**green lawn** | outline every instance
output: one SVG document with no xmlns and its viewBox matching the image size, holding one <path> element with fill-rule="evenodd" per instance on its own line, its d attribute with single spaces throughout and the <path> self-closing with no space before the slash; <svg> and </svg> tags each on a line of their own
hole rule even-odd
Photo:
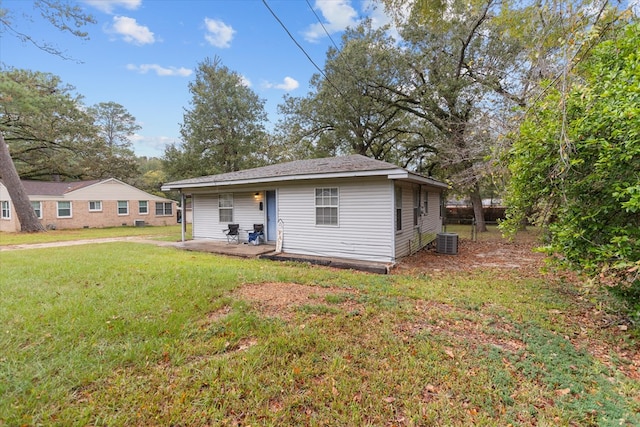
<svg viewBox="0 0 640 427">
<path fill-rule="evenodd" d="M 630 364 L 618 350 L 638 346 L 629 335 L 616 335 L 581 322 L 595 308 L 571 285 L 547 278 L 519 278 L 516 271 L 503 273 L 497 281 L 493 271 L 446 273 L 437 277 L 400 275 L 383 276 L 282 263 L 221 257 L 138 243 L 121 243 L 0 252 L 0 425 L 141 425 L 236 426 L 263 425 L 408 426 L 431 425 L 640 425 L 640 385 L 614 368 Z M 289 289 L 281 283 L 289 284 L 291 305 L 278 303 L 276 289 Z M 588 350 L 596 347 L 612 350 L 605 359 L 592 356 Z M 246 290 L 262 289 L 261 298 L 251 298 Z M 303 302 L 295 299 L 304 289 L 311 297 Z"/>
<path fill-rule="evenodd" d="M 51 230 L 40 233 L 14 233 L 0 232 L 0 246 L 4 246 L 18 244 L 24 244 L 45 243 L 77 240 L 135 236 L 177 241 L 181 239 L 181 225 L 174 225 L 172 226 L 118 227 L 63 230 Z M 191 224 L 187 224 L 187 236 L 191 236 Z"/>
</svg>

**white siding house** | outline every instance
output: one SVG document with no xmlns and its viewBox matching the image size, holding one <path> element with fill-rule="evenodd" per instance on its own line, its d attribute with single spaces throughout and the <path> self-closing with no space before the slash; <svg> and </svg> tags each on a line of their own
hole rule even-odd
<svg viewBox="0 0 640 427">
<path fill-rule="evenodd" d="M 229 224 L 240 224 L 241 240 L 245 241 L 254 224 L 264 224 L 267 243 L 275 243 L 280 229 L 283 253 L 393 263 L 399 258 L 409 255 L 435 240 L 442 227 L 440 204 L 442 190 L 448 188 L 445 184 L 384 162 L 357 155 L 352 156 L 298 161 L 218 175 L 190 179 L 164 184 L 162 190 L 178 190 L 184 195 L 191 195 L 193 211 L 193 238 L 226 241 L 225 231 Z"/>
</svg>

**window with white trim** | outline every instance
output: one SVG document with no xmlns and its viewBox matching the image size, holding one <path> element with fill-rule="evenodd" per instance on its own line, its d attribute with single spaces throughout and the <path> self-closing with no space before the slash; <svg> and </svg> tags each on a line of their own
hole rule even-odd
<svg viewBox="0 0 640 427">
<path fill-rule="evenodd" d="M 89 211 L 92 212 L 97 212 L 102 211 L 102 202 L 98 200 L 99 201 L 90 201 L 88 202 L 89 206 Z"/>
<path fill-rule="evenodd" d="M 1 204 L 1 218 L 4 219 L 11 219 L 11 214 L 10 205 L 9 201 L 2 201 Z"/>
<path fill-rule="evenodd" d="M 419 187 L 415 187 L 413 191 L 413 224 L 414 226 L 418 226 L 419 222 L 420 210 L 420 191 Z"/>
<path fill-rule="evenodd" d="M 398 186 L 394 186 L 395 194 L 395 213 L 396 231 L 402 231 L 402 188 Z"/>
<path fill-rule="evenodd" d="M 57 204 L 57 217 L 60 218 L 71 218 L 72 216 L 72 202 L 70 201 L 58 201 Z"/>
<path fill-rule="evenodd" d="M 219 197 L 218 207 L 219 209 L 219 221 L 222 225 L 222 223 L 233 223 L 233 194 L 229 193 L 225 194 L 220 194 Z"/>
<path fill-rule="evenodd" d="M 35 212 L 38 219 L 42 219 L 42 202 L 40 201 L 31 201 L 32 208 L 34 209 L 34 213 Z"/>
<path fill-rule="evenodd" d="M 139 213 L 140 214 L 142 215 L 147 214 L 149 213 L 148 206 L 148 201 L 144 200 L 140 200 L 142 201 L 138 201 Z"/>
<path fill-rule="evenodd" d="M 316 225 L 327 225 L 338 226 L 338 221 L 339 197 L 338 187 L 333 187 L 329 188 L 315 188 Z"/>
<path fill-rule="evenodd" d="M 117 207 L 118 215 L 128 215 L 129 213 L 129 206 L 128 201 L 118 201 L 117 203 Z"/>
<path fill-rule="evenodd" d="M 173 214 L 172 209 L 173 203 L 169 202 L 156 202 L 156 207 L 155 211 L 157 216 L 172 216 Z"/>
<path fill-rule="evenodd" d="M 424 193 L 423 206 L 423 213 L 426 215 L 428 212 L 428 201 L 429 195 L 428 191 L 425 191 Z"/>
</svg>

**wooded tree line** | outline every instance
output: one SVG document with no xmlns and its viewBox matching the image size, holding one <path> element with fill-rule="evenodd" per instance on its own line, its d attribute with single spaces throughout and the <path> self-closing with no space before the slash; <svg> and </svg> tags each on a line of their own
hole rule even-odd
<svg viewBox="0 0 640 427">
<path fill-rule="evenodd" d="M 265 104 L 220 58 L 204 58 L 188 88 L 192 96 L 180 126 L 181 142 L 166 147 L 161 166 L 148 176 L 151 183 L 226 172 L 288 160 L 356 153 L 387 161 L 450 183 L 453 192 L 471 200 L 479 232 L 485 230 L 481 201 L 486 191 L 506 192 L 511 210 L 504 230 L 514 230 L 528 220 L 549 227 L 553 251 L 560 251 L 575 268 L 587 268 L 593 275 L 598 268 L 616 266 L 607 277 L 623 277 L 625 286 L 638 288 L 638 199 L 639 189 L 637 82 L 637 52 L 627 48 L 637 41 L 637 16 L 623 4 L 606 0 L 559 1 L 417 0 L 408 6 L 404 0 L 380 0 L 379 5 L 395 18 L 393 27 L 377 28 L 368 20 L 349 30 L 328 50 L 325 65 L 310 81 L 311 91 L 302 97 L 286 96 L 280 106 L 281 120 L 268 132 Z M 126 176 L 137 162 L 127 139 L 138 127 L 123 107 L 110 102 L 83 109 L 79 98 L 53 76 L 32 71 L 4 69 L 0 85 L 3 109 L 0 125 L 14 163 L 23 177 L 86 178 L 104 174 L 130 180 L 146 181 L 139 174 Z M 32 126 L 53 115 L 61 119 L 37 132 Z M 56 158 L 56 170 L 44 167 L 50 158 Z M 586 210 L 596 197 L 598 210 Z M 0 163 L 3 179 L 6 168 Z"/>
</svg>

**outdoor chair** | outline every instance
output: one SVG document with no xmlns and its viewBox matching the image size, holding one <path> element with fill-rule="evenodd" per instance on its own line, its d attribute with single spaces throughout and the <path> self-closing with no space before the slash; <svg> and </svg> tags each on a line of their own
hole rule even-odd
<svg viewBox="0 0 640 427">
<path fill-rule="evenodd" d="M 254 224 L 253 227 L 253 232 L 249 232 L 249 236 L 248 241 L 249 243 L 253 243 L 255 245 L 259 245 L 261 238 L 264 242 L 264 225 L 262 224 Z"/>
<path fill-rule="evenodd" d="M 224 231 L 227 238 L 229 244 L 230 243 L 234 242 L 239 245 L 239 239 L 240 233 L 239 228 L 239 224 L 228 224 L 228 229 Z"/>
</svg>

